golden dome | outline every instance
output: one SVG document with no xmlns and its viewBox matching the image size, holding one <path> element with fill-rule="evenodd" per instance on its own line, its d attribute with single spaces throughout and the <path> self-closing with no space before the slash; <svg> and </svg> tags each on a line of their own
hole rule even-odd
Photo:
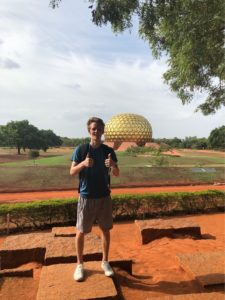
<svg viewBox="0 0 225 300">
<path fill-rule="evenodd" d="M 124 142 L 135 142 L 139 146 L 144 146 L 146 142 L 150 142 L 152 137 L 152 129 L 150 124 L 147 119 L 140 115 L 134 114 L 125 113 L 123 114 L 119 114 L 114 116 L 107 122 L 105 126 L 105 130 L 104 134 L 106 142 L 113 142 L 118 145 Z"/>
</svg>

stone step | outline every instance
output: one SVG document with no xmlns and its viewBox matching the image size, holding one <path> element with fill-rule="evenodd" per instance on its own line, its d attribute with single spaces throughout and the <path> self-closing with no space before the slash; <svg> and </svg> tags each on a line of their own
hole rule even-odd
<svg viewBox="0 0 225 300">
<path fill-rule="evenodd" d="M 213 292 L 209 293 L 200 293 L 190 294 L 176 295 L 172 295 L 161 297 L 149 298 L 149 300 L 151 299 L 152 300 L 223 300 L 225 299 L 225 295 L 222 293 Z"/>
<path fill-rule="evenodd" d="M 47 244 L 45 256 L 45 265 L 48 265 L 60 263 L 69 263 L 76 262 L 77 260 L 75 245 L 75 238 L 70 236 L 64 237 L 59 236 L 54 238 L 51 242 Z M 84 253 L 83 255 L 84 261 L 98 261 L 102 259 L 102 252 L 101 239 L 97 235 L 90 233 L 85 236 Z"/>
<path fill-rule="evenodd" d="M 38 262 L 42 264 L 44 263 L 44 259 L 46 248 L 47 243 L 52 241 L 53 237 L 52 233 L 30 233 L 26 234 L 20 234 L 7 237 L 4 242 L 0 249 L 1 264 L 0 269 L 16 268 L 21 265 L 29 262 L 34 261 Z"/>
<path fill-rule="evenodd" d="M 33 269 L 31 268 L 24 269 L 16 268 L 14 269 L 8 269 L 0 270 L 0 277 L 33 277 Z"/>
<path fill-rule="evenodd" d="M 75 237 L 76 235 L 76 227 L 74 226 L 68 226 L 66 227 L 53 227 L 52 230 L 52 234 L 56 237 Z"/>
<path fill-rule="evenodd" d="M 218 251 L 216 252 L 203 252 L 199 253 L 177 254 L 177 258 L 182 268 L 192 277 L 199 281 L 202 286 L 205 287 L 213 285 L 225 284 L 225 251 Z"/>
<path fill-rule="evenodd" d="M 178 238 L 182 238 L 186 237 L 198 239 L 202 238 L 201 233 L 200 227 L 199 225 L 188 220 L 173 218 L 166 219 L 162 219 L 134 220 L 140 233 L 139 237 L 142 244 L 148 243 L 156 239 L 159 239 L 163 237 Z"/>
<path fill-rule="evenodd" d="M 115 267 L 117 267 L 124 270 L 130 274 L 132 275 L 132 260 L 128 259 L 127 260 L 125 259 L 120 259 L 118 260 L 110 260 L 109 262 L 112 268 Z"/>
<path fill-rule="evenodd" d="M 76 265 L 77 264 L 60 264 L 45 266 L 42 269 L 39 285 L 37 296 L 36 300 L 63 300 L 74 299 L 72 300 L 81 299 L 118 299 L 117 291 L 113 282 L 112 278 L 106 277 L 103 272 L 100 266 L 100 262 L 87 262 L 84 264 L 85 270 L 85 280 L 82 282 L 77 282 L 73 279 L 73 275 Z"/>
<path fill-rule="evenodd" d="M 19 266 L 33 261 L 49 265 L 49 264 L 62 263 L 76 262 L 75 238 L 70 236 L 60 237 L 55 237 L 53 233 L 30 233 L 28 234 L 21 234 L 7 237 L 4 242 L 0 249 L 0 269 L 8 269 L 15 268 Z M 85 261 L 90 260 L 102 260 L 102 255 L 101 240 L 97 235 L 90 233 L 85 236 L 84 259 Z"/>
</svg>

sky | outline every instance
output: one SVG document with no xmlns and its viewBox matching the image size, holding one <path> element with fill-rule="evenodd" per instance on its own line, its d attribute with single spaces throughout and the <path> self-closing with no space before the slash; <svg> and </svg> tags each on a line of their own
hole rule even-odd
<svg viewBox="0 0 225 300">
<path fill-rule="evenodd" d="M 171 138 L 176 137 L 183 138 L 191 136 L 208 137 L 211 131 L 216 128 L 224 125 L 225 109 L 219 110 L 216 114 L 209 116 L 204 116 L 199 112 L 195 112 L 196 107 L 201 103 L 201 98 L 198 94 L 191 103 L 184 106 L 161 77 L 167 68 L 165 56 L 160 60 L 153 59 L 149 45 L 138 36 L 137 24 L 129 31 L 115 35 L 109 26 L 98 27 L 92 23 L 89 3 L 84 0 L 63 0 L 58 9 L 52 9 L 49 5 L 49 0 L 0 0 L 0 125 L 5 125 L 11 121 L 27 120 L 39 129 L 52 129 L 58 136 L 74 138 L 89 136 L 86 129 L 86 122 L 89 117 L 96 116 L 107 122 L 114 116 L 121 113 L 132 113 L 142 115 L 150 122 L 153 132 L 153 138 Z"/>
</svg>

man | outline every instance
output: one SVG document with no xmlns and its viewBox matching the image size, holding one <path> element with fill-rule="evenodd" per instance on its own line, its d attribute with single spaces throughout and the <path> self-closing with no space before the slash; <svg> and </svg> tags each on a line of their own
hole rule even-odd
<svg viewBox="0 0 225 300">
<path fill-rule="evenodd" d="M 95 117 L 91 117 L 87 123 L 87 127 L 90 137 L 90 144 L 80 145 L 76 148 L 72 156 L 72 162 L 70 170 L 70 174 L 73 175 L 79 174 L 80 183 L 79 188 L 80 196 L 78 201 L 77 214 L 77 229 L 76 240 L 77 262 L 77 266 L 74 273 L 74 279 L 77 281 L 84 281 L 83 251 L 84 247 L 84 235 L 90 232 L 95 221 L 97 221 L 102 233 L 101 238 L 102 240 L 103 254 L 101 266 L 106 276 L 113 276 L 114 272 L 108 262 L 108 257 L 110 242 L 110 230 L 113 226 L 112 211 L 112 203 L 110 195 L 109 174 L 112 171 L 113 176 L 119 176 L 119 169 L 117 165 L 117 156 L 112 148 L 102 144 L 101 138 L 104 132 L 104 127 L 105 125 L 102 119 Z"/>
</svg>

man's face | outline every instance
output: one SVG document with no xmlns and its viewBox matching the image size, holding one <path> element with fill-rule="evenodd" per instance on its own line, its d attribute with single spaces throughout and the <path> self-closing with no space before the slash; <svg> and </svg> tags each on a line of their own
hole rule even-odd
<svg viewBox="0 0 225 300">
<path fill-rule="evenodd" d="M 104 130 L 103 126 L 100 125 L 95 122 L 94 122 L 90 124 L 89 129 L 89 133 L 92 140 L 101 140 L 101 138 L 104 132 Z"/>
</svg>

